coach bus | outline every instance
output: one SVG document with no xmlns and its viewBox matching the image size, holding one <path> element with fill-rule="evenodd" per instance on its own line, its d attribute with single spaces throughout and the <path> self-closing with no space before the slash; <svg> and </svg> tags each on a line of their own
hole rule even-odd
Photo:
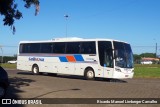
<svg viewBox="0 0 160 107">
<path fill-rule="evenodd" d="M 134 74 L 133 61 L 133 57 L 132 50 L 130 44 L 127 43 L 122 41 L 109 39 L 92 39 L 72 38 L 56 38 L 58 39 L 53 39 L 45 41 L 21 41 L 19 45 L 18 55 L 17 62 L 17 69 L 21 70 L 30 71 L 34 74 L 50 73 L 55 74 L 65 74 L 83 76 L 87 79 L 94 79 L 95 77 L 106 78 L 114 78 L 119 79 L 132 78 Z"/>
</svg>

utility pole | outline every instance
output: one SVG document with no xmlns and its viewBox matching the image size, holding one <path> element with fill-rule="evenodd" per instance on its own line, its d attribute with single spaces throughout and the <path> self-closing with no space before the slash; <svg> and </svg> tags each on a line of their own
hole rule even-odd
<svg viewBox="0 0 160 107">
<path fill-rule="evenodd" d="M 155 42 L 155 58 L 157 58 L 157 49 L 158 45 L 157 47 L 157 42 L 155 38 L 153 39 Z"/>
<path fill-rule="evenodd" d="M 67 26 L 67 21 L 69 16 L 67 14 L 65 15 L 64 16 L 66 20 L 66 39 L 67 37 L 67 29 L 68 31 Z"/>
<path fill-rule="evenodd" d="M 157 59 L 157 44 L 156 42 L 155 53 Z"/>
</svg>

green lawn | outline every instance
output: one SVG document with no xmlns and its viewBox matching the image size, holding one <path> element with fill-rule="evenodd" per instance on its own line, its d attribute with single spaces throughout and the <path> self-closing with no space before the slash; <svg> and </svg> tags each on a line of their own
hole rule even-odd
<svg viewBox="0 0 160 107">
<path fill-rule="evenodd" d="M 16 64 L 11 64 L 5 63 L 0 65 L 3 66 L 1 67 L 8 69 L 16 69 Z"/>
<path fill-rule="evenodd" d="M 143 65 L 139 64 L 137 65 L 136 63 L 135 68 L 134 72 L 135 71 L 134 77 L 137 78 L 160 78 L 160 63 L 159 65 L 155 64 L 149 65 Z"/>
<path fill-rule="evenodd" d="M 160 78 L 160 63 L 158 66 L 157 64 L 147 65 L 135 64 L 134 73 L 135 71 L 134 78 Z M 6 64 L 1 64 L 2 67 L 8 69 L 16 69 L 16 64 L 12 64 L 4 63 Z"/>
</svg>

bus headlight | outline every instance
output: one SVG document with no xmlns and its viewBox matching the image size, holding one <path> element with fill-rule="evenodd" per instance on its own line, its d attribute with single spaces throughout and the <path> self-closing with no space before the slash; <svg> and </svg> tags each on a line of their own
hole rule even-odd
<svg viewBox="0 0 160 107">
<path fill-rule="evenodd" d="M 122 71 L 118 68 L 115 68 L 115 71 L 120 72 Z"/>
</svg>

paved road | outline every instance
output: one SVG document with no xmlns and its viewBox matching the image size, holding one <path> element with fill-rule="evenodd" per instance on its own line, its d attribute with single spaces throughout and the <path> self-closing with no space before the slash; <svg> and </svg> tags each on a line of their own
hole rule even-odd
<svg viewBox="0 0 160 107">
<path fill-rule="evenodd" d="M 100 79 L 95 80 L 97 81 L 92 81 L 84 80 L 83 77 L 69 76 L 64 76 L 60 75 L 56 77 L 52 76 L 44 75 L 33 75 L 29 72 L 25 71 L 11 70 L 7 70 L 11 84 L 8 91 L 7 98 L 160 98 L 160 79 L 128 79 L 124 81 L 119 80 L 115 82 L 111 82 L 106 80 Z M 100 106 L 108 106 L 112 107 L 115 105 L 105 105 L 98 105 Z M 140 107 L 137 105 L 132 105 L 132 107 Z M 71 106 L 69 105 L 57 105 L 60 106 Z M 128 107 L 128 105 L 124 105 L 122 106 L 124 107 Z M 115 106 L 121 107 L 122 105 L 117 105 Z M 143 107 L 145 107 L 146 105 L 139 105 Z M 153 105 L 157 107 L 160 106 L 160 105 Z M 82 106 L 80 105 L 76 105 L 77 107 Z M 50 107 L 52 105 L 45 105 Z M 89 105 L 82 105 L 84 107 Z M 149 105 L 148 104 L 147 107 L 149 107 Z M 96 105 L 91 105 L 94 106 Z"/>
</svg>

